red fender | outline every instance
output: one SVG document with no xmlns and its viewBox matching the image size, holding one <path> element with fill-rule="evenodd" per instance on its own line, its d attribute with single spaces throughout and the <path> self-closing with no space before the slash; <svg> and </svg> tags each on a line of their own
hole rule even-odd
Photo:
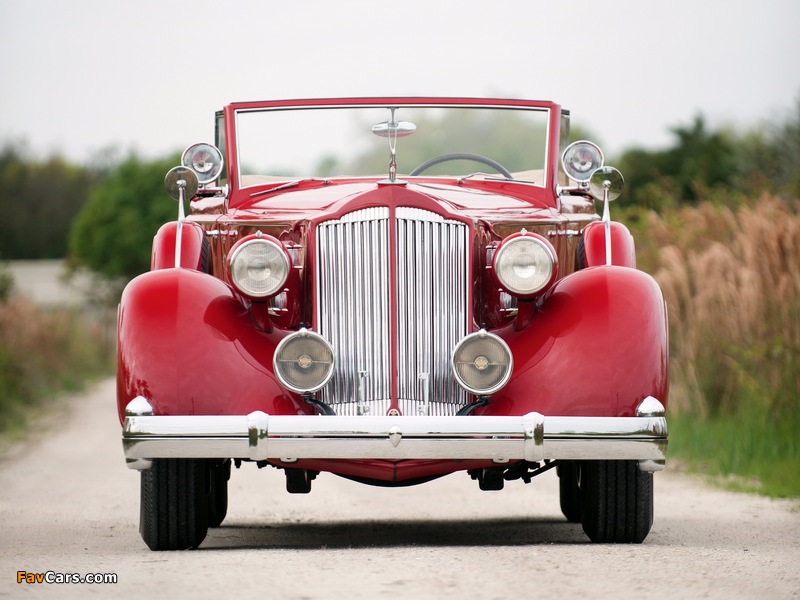
<svg viewBox="0 0 800 600">
<path fill-rule="evenodd" d="M 178 222 L 174 221 L 163 224 L 154 237 L 152 250 L 151 265 L 152 270 L 171 268 L 175 268 L 175 251 Z M 189 269 L 202 270 L 202 258 L 204 239 L 205 235 L 202 228 L 196 223 L 184 220 L 182 229 L 181 242 L 181 267 Z"/>
<path fill-rule="evenodd" d="M 513 325 L 493 332 L 504 338 L 513 353 L 514 375 L 506 387 L 491 398 L 491 404 L 482 410 L 483 414 L 523 414 L 534 411 L 547 415 L 582 416 L 634 416 L 637 405 L 650 394 L 667 406 L 668 390 L 668 354 L 666 308 L 660 288 L 653 278 L 638 270 L 613 266 L 584 269 L 560 280 L 544 298 L 539 310 L 525 330 L 515 331 Z"/>
<path fill-rule="evenodd" d="M 258 409 L 270 414 L 295 414 L 314 411 L 280 385 L 271 368 L 275 347 L 288 332 L 276 329 L 274 333 L 264 333 L 255 327 L 245 308 L 226 284 L 209 275 L 192 270 L 171 268 L 148 272 L 132 280 L 123 293 L 118 314 L 117 360 L 117 402 L 121 422 L 128 402 L 137 396 L 142 395 L 153 405 L 155 414 L 247 414 Z"/>
<path fill-rule="evenodd" d="M 636 268 L 635 244 L 634 239 L 627 227 L 621 223 L 612 221 L 610 225 L 611 235 L 612 265 Z M 605 227 L 603 222 L 593 222 L 584 228 L 583 233 L 585 256 L 585 267 L 606 265 Z"/>
</svg>

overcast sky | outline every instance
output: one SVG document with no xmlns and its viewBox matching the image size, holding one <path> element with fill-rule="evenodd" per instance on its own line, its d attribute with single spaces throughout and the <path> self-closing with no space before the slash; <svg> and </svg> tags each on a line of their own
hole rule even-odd
<svg viewBox="0 0 800 600">
<path fill-rule="evenodd" d="M 714 128 L 727 123 L 743 129 L 786 117 L 800 99 L 800 0 L 673 0 L 664 2 L 608 0 L 489 1 L 457 0 L 338 1 L 172 0 L 0 0 L 0 144 L 23 140 L 37 157 L 57 152 L 76 162 L 89 161 L 111 148 L 155 158 L 213 136 L 213 112 L 231 101 L 308 97 L 395 95 L 500 96 L 552 100 L 571 110 L 574 122 L 594 132 L 609 156 L 631 146 L 662 147 L 672 142 L 670 127 L 688 124 L 701 112 Z"/>
</svg>

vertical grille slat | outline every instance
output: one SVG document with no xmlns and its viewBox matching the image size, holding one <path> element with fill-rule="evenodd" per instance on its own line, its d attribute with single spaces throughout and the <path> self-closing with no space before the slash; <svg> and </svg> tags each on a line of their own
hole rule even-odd
<svg viewBox="0 0 800 600">
<path fill-rule="evenodd" d="M 405 207 L 395 209 L 396 253 L 390 257 L 390 212 L 386 206 L 354 211 L 338 220 L 321 223 L 317 228 L 317 320 L 320 334 L 332 343 L 337 360 L 334 378 L 321 392 L 320 400 L 334 407 L 338 414 L 357 414 L 359 371 L 368 371 L 368 377 L 364 383 L 369 414 L 385 414 L 391 404 L 391 369 L 396 361 L 398 406 L 404 415 L 420 414 L 425 394 L 419 375 L 427 372 L 431 415 L 451 415 L 468 402 L 467 395 L 455 382 L 449 365 L 452 348 L 467 332 L 468 299 L 467 226 L 425 210 Z M 391 314 L 391 261 L 395 262 L 396 285 L 395 314 Z M 397 327 L 396 348 L 392 348 L 391 323 Z"/>
</svg>

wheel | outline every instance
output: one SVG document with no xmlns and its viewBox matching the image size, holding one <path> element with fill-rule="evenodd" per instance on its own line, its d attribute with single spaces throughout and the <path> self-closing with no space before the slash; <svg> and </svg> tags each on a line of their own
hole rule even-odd
<svg viewBox="0 0 800 600">
<path fill-rule="evenodd" d="M 557 472 L 559 479 L 559 495 L 561 511 L 570 523 L 580 523 L 581 519 L 579 477 L 579 464 L 575 461 L 560 461 L 557 467 Z"/>
<path fill-rule="evenodd" d="M 438 156 L 428 160 L 419 165 L 409 173 L 409 177 L 418 175 L 430 167 L 443 162 L 459 160 L 467 160 L 481 163 L 496 170 L 508 179 L 514 179 L 509 171 L 499 163 L 489 158 L 477 154 L 465 153 L 451 153 Z"/>
<path fill-rule="evenodd" d="M 230 478 L 231 468 L 231 462 L 228 458 L 227 460 L 213 460 L 209 461 L 209 495 L 208 499 L 209 511 L 209 527 L 219 527 L 224 520 L 227 512 L 228 504 L 228 482 Z"/>
<path fill-rule="evenodd" d="M 200 459 L 153 459 L 151 468 L 141 472 L 141 495 L 140 534 L 150 550 L 180 550 L 197 547 L 206 536 L 209 522 L 209 508 L 208 461 Z"/>
<path fill-rule="evenodd" d="M 641 543 L 647 536 L 653 523 L 653 484 L 652 473 L 641 472 L 636 461 L 613 461 L 600 460 L 582 462 L 580 466 L 581 520 L 585 532 L 593 542 L 604 543 Z"/>
</svg>

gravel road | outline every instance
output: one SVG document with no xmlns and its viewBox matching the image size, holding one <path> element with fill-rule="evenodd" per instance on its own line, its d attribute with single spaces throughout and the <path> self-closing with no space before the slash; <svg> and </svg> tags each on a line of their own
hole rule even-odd
<svg viewBox="0 0 800 600">
<path fill-rule="evenodd" d="M 556 475 L 548 472 L 528 485 L 511 481 L 503 492 L 481 492 L 466 474 L 456 474 L 418 487 L 402 489 L 371 488 L 322 473 L 309 496 L 286 494 L 281 472 L 246 464 L 232 475 L 229 516 L 223 527 L 211 531 L 198 551 L 151 553 L 138 536 L 138 474 L 124 467 L 114 405 L 114 382 L 106 380 L 80 397 L 66 399 L 49 421 L 41 424 L 28 440 L 8 448 L 0 465 L 0 597 L 44 597 L 85 598 L 89 594 L 121 598 L 166 597 L 231 597 L 372 599 L 380 595 L 418 599 L 455 597 L 483 599 L 523 597 L 606 598 L 800 598 L 800 507 L 798 503 L 723 492 L 671 469 L 656 475 L 656 514 L 654 528 L 643 546 L 590 545 L 578 525 L 568 524 L 559 513 Z M 19 570 L 31 574 L 115 573 L 117 584 L 17 584 Z"/>
</svg>

